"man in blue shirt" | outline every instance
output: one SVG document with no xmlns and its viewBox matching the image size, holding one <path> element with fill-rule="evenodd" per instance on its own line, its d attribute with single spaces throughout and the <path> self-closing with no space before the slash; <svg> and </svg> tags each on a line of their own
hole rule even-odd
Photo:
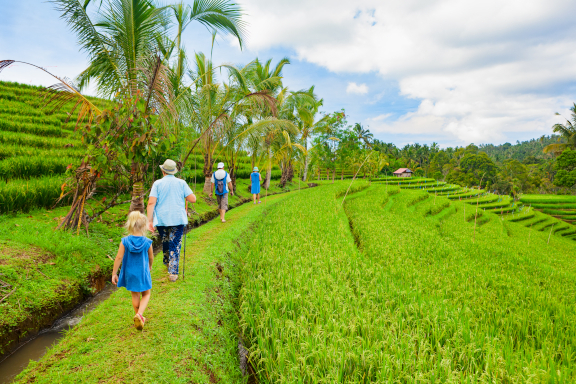
<svg viewBox="0 0 576 384">
<path fill-rule="evenodd" d="M 152 187 L 147 208 L 149 230 L 153 232 L 154 228 L 158 229 L 159 234 L 163 244 L 163 262 L 168 267 L 169 277 L 170 281 L 175 282 L 177 280 L 179 271 L 179 256 L 181 248 L 181 242 L 185 227 L 188 222 L 185 201 L 192 203 L 196 202 L 196 198 L 192 191 L 184 180 L 176 178 L 174 174 L 178 172 L 175 162 L 169 159 L 160 167 L 164 178 L 155 181 Z"/>
</svg>

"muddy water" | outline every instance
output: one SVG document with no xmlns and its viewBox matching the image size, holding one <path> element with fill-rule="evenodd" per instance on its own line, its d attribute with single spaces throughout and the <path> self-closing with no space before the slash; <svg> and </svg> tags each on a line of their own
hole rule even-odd
<svg viewBox="0 0 576 384">
<path fill-rule="evenodd" d="M 22 343 L 18 349 L 0 361 L 0 384 L 12 383 L 13 378 L 26 368 L 30 360 L 37 361 L 46 353 L 47 349 L 59 341 L 64 336 L 66 331 L 71 329 L 80 322 L 84 314 L 88 313 L 97 307 L 99 303 L 107 299 L 117 288 L 108 282 L 103 290 L 93 297 L 90 298 L 66 315 L 55 321 L 52 327 L 45 330 L 29 341 Z"/>
</svg>

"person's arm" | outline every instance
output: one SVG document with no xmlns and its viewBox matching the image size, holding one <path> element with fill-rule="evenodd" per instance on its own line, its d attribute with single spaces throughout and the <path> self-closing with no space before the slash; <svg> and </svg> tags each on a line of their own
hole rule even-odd
<svg viewBox="0 0 576 384">
<path fill-rule="evenodd" d="M 195 203 L 196 201 L 196 197 L 192 192 L 190 195 L 186 196 L 186 201 L 191 203 Z"/>
<path fill-rule="evenodd" d="M 214 195 L 215 193 L 215 183 L 213 182 L 211 182 L 211 195 Z"/>
<path fill-rule="evenodd" d="M 259 180 L 261 183 L 262 179 L 261 174 L 259 172 Z"/>
<path fill-rule="evenodd" d="M 153 249 L 152 245 L 151 245 L 148 250 L 149 262 L 149 268 L 151 272 L 152 265 L 154 260 L 154 256 Z"/>
<path fill-rule="evenodd" d="M 154 210 L 157 201 L 157 197 L 149 197 L 149 201 L 147 207 L 148 227 L 148 229 L 152 232 L 154 232 L 153 220 Z"/>
<path fill-rule="evenodd" d="M 121 243 L 116 257 L 114 263 L 112 277 L 112 283 L 117 286 L 118 281 L 118 277 L 117 273 L 120 266 L 122 262 L 125 250 L 125 246 Z"/>
<path fill-rule="evenodd" d="M 233 190 L 234 190 L 231 178 L 229 174 L 228 173 L 227 180 L 229 189 L 228 187 L 228 189 L 231 196 L 235 195 L 234 194 Z"/>
</svg>

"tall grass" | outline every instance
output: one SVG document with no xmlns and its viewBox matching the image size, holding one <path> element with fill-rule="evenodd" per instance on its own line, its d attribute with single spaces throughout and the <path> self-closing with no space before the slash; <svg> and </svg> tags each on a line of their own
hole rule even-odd
<svg viewBox="0 0 576 384">
<path fill-rule="evenodd" d="M 79 162 L 79 158 L 64 157 L 26 156 L 16 156 L 0 161 L 0 178 L 5 180 L 16 179 L 26 179 L 38 177 L 65 173 L 68 166 L 76 166 Z"/>
<path fill-rule="evenodd" d="M 80 145 L 79 141 L 66 138 L 49 137 L 45 137 L 22 133 L 12 132 L 0 131 L 0 144 L 9 144 L 40 148 L 62 148 L 69 144 L 76 146 Z"/>
<path fill-rule="evenodd" d="M 59 196 L 61 192 L 61 186 L 63 183 L 63 177 L 59 176 L 43 176 L 43 177 L 27 180 L 12 180 L 8 182 L 0 180 L 0 213 L 5 213 L 22 211 L 25 212 L 37 207 L 42 207 L 47 208 L 52 207 Z"/>
<path fill-rule="evenodd" d="M 0 117 L 0 131 L 8 131 L 22 133 L 28 133 L 43 136 L 63 137 L 63 132 L 60 125 L 48 125 L 24 122 L 4 119 Z"/>
<path fill-rule="evenodd" d="M 79 158 L 85 156 L 85 149 L 80 147 L 61 148 L 45 149 L 40 149 L 35 147 L 31 147 L 19 145 L 7 144 L 0 144 L 0 161 L 11 157 L 22 156 L 32 157 L 36 156 L 45 157 L 72 157 Z"/>
<path fill-rule="evenodd" d="M 524 203 L 537 203 L 541 204 L 548 203 L 576 203 L 576 196 L 566 195 L 522 195 L 520 201 Z"/>
<path fill-rule="evenodd" d="M 497 216 L 480 211 L 475 229 L 474 211 L 463 213 L 464 203 L 443 198 L 421 200 L 422 192 L 400 191 L 378 185 L 347 198 L 344 215 L 336 198 L 340 190 L 329 186 L 287 200 L 264 218 L 237 256 L 243 268 L 243 285 L 240 291 L 240 325 L 261 382 L 276 383 L 465 382 L 571 383 L 576 379 L 576 311 L 576 265 L 571 241 L 558 236 L 547 243 L 549 232 L 532 231 L 531 247 L 525 246 L 529 231 L 520 224 L 504 222 Z M 443 210 L 451 211 L 450 215 L 432 215 Z"/>
</svg>

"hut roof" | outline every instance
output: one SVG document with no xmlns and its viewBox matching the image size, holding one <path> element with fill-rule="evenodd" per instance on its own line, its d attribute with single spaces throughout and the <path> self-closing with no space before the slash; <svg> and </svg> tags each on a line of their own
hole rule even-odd
<svg viewBox="0 0 576 384">
<path fill-rule="evenodd" d="M 414 173 L 408 168 L 401 168 L 399 169 L 392 173 L 395 174 L 410 173 Z"/>
</svg>

